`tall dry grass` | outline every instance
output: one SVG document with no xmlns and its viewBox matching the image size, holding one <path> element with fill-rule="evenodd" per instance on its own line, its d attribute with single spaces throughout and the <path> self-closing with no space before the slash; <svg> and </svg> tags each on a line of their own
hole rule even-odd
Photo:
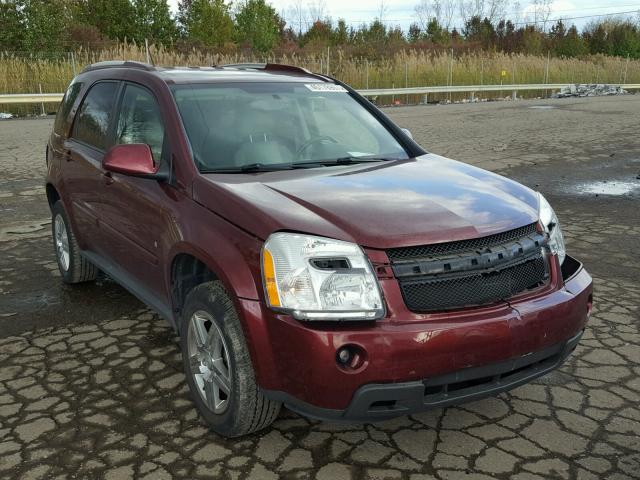
<svg viewBox="0 0 640 480">
<path fill-rule="evenodd" d="M 494 53 L 467 53 L 451 58 L 448 54 L 422 51 L 408 51 L 395 54 L 383 60 L 371 61 L 357 57 L 349 57 L 339 50 L 306 55 L 276 54 L 258 56 L 247 54 L 222 54 L 193 50 L 185 54 L 155 46 L 151 51 L 154 63 L 164 66 L 201 66 L 231 63 L 271 61 L 302 66 L 316 72 L 328 73 L 357 88 L 385 88 L 410 86 L 530 83 L 581 83 L 623 83 L 640 83 L 640 61 L 604 56 L 562 59 L 553 57 L 549 62 L 548 77 L 546 79 L 547 58 L 542 56 Z M 145 49 L 132 44 L 122 44 L 114 48 L 97 51 L 80 50 L 73 53 L 21 56 L 0 53 L 0 93 L 63 92 L 75 73 L 88 64 L 105 60 L 123 59 L 146 61 Z M 33 106 L 16 106 L 0 105 L 0 111 L 27 113 L 40 111 Z M 422 100 L 417 97 L 400 96 L 396 100 L 413 103 Z M 542 92 L 521 92 L 525 95 L 536 96 Z M 55 109 L 56 105 L 48 105 L 49 110 Z M 392 99 L 380 99 L 386 102 Z"/>
</svg>

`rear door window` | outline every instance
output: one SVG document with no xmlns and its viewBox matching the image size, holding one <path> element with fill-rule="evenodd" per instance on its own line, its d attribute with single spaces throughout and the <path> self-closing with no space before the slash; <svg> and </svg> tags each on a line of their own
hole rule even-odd
<svg viewBox="0 0 640 480">
<path fill-rule="evenodd" d="M 104 151 L 108 146 L 108 132 L 118 87 L 118 82 L 101 82 L 91 87 L 85 98 L 76 116 L 72 137 L 77 140 Z"/>
<path fill-rule="evenodd" d="M 159 164 L 162 152 L 165 132 L 159 106 L 151 92 L 142 87 L 131 84 L 127 84 L 123 95 L 116 125 L 115 144 L 147 144 L 151 149 L 154 161 Z"/>
</svg>

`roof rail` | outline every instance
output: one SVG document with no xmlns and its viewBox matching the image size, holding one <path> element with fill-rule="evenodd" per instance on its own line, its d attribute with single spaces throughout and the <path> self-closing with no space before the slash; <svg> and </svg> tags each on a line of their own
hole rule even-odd
<svg viewBox="0 0 640 480">
<path fill-rule="evenodd" d="M 105 61 L 92 64 L 89 65 L 82 70 L 82 73 L 97 70 L 109 68 L 132 68 L 144 70 L 148 71 L 152 71 L 156 70 L 154 66 L 146 63 L 135 61 L 127 61 L 115 60 L 113 61 Z"/>
<path fill-rule="evenodd" d="M 295 66 L 291 65 L 272 63 L 238 63 L 232 64 L 216 65 L 216 67 L 221 68 L 255 69 L 270 71 L 285 71 L 302 73 L 307 74 L 312 74 L 312 72 L 302 67 Z"/>
</svg>

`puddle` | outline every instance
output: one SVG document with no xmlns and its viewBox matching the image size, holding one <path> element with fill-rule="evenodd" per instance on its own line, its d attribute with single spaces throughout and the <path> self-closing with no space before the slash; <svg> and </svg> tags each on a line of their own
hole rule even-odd
<svg viewBox="0 0 640 480">
<path fill-rule="evenodd" d="M 614 181 L 610 182 L 592 182 L 580 185 L 576 188 L 582 193 L 605 195 L 623 195 L 634 192 L 636 190 L 640 189 L 640 182 L 617 182 Z"/>
<path fill-rule="evenodd" d="M 551 110 L 556 108 L 555 106 L 549 105 L 536 105 L 529 107 L 530 109 L 543 110 Z"/>
</svg>

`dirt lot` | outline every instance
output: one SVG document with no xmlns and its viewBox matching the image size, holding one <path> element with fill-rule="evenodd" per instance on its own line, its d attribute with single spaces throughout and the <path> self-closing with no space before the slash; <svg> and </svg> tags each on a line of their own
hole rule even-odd
<svg viewBox="0 0 640 480">
<path fill-rule="evenodd" d="M 619 97 L 400 108 L 386 110 L 402 127 L 407 127 L 428 150 L 503 173 L 545 193 L 561 218 L 571 253 L 583 261 L 596 280 L 595 311 L 581 345 L 562 369 L 507 394 L 454 408 L 442 409 L 374 425 L 332 425 L 307 420 L 285 411 L 270 430 L 239 440 L 226 440 L 208 432 L 197 417 L 184 383 L 177 340 L 165 323 L 109 279 L 74 288 L 61 285 L 49 240 L 50 223 L 43 186 L 45 142 L 53 119 L 0 121 L 0 478 L 256 478 L 336 479 L 349 478 L 411 479 L 550 478 L 609 479 L 640 478 L 640 192 L 640 137 L 638 133 L 640 96 Z"/>
</svg>

